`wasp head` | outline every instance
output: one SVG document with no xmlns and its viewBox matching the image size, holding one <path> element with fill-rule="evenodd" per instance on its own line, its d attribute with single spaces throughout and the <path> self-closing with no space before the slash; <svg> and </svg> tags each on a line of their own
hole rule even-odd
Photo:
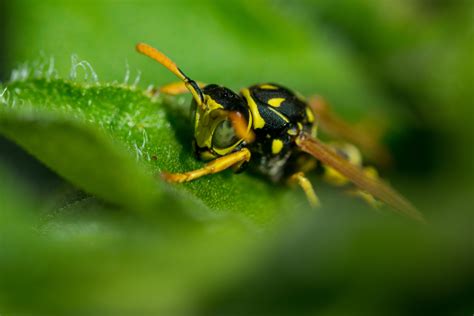
<svg viewBox="0 0 474 316">
<path fill-rule="evenodd" d="M 251 116 L 244 100 L 238 94 L 227 88 L 213 84 L 205 86 L 202 90 L 203 100 L 201 106 L 197 100 L 193 101 L 194 134 L 195 138 L 196 150 L 201 158 L 211 158 L 228 154 L 237 148 L 245 141 L 245 133 L 249 131 L 251 127 Z"/>
<path fill-rule="evenodd" d="M 230 89 L 216 85 L 209 85 L 201 89 L 197 83 L 184 74 L 171 59 L 156 49 L 144 43 L 139 43 L 136 47 L 139 52 L 155 60 L 164 66 L 184 82 L 185 86 L 193 96 L 194 117 L 195 143 L 197 151 L 200 157 L 206 159 L 225 155 L 233 151 L 246 140 L 250 141 L 251 116 L 244 100 Z"/>
</svg>

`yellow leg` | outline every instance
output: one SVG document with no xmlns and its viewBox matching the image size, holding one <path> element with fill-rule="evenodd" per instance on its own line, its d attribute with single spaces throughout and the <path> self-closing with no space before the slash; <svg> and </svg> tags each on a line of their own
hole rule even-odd
<svg viewBox="0 0 474 316">
<path fill-rule="evenodd" d="M 170 95 L 176 95 L 188 93 L 190 92 L 183 81 L 172 83 L 171 83 L 164 86 L 160 87 L 159 92 Z M 201 82 L 197 82 L 198 86 L 202 89 L 205 85 L 205 84 Z"/>
<path fill-rule="evenodd" d="M 362 155 L 354 145 L 347 143 L 337 143 L 333 142 L 328 145 L 336 152 L 343 156 L 342 157 L 352 164 L 362 169 L 364 174 L 369 178 L 376 180 L 379 179 L 378 173 L 376 169 L 370 166 L 366 167 L 362 166 Z M 347 178 L 331 167 L 323 165 L 324 170 L 323 179 L 332 185 L 337 186 L 346 186 L 351 182 Z M 350 195 L 360 198 L 373 207 L 377 209 L 380 205 L 380 202 L 375 199 L 372 195 L 356 188 L 345 191 Z"/>
<path fill-rule="evenodd" d="M 354 189 L 355 190 L 350 190 L 346 191 L 346 193 L 357 198 L 359 198 L 366 202 L 369 205 L 375 209 L 379 209 L 383 204 L 379 201 L 377 200 L 370 194 L 360 190 Z"/>
<path fill-rule="evenodd" d="M 169 182 L 178 183 L 188 182 L 196 179 L 206 175 L 213 174 L 220 172 L 230 167 L 238 165 L 249 161 L 251 156 L 250 151 L 246 148 L 241 149 L 241 150 L 216 159 L 208 163 L 202 168 L 184 173 L 170 173 L 162 172 L 162 178 Z"/>
<path fill-rule="evenodd" d="M 353 190 L 348 190 L 347 193 L 353 196 L 358 197 L 365 201 L 365 202 L 371 206 L 376 209 L 380 207 L 382 204 L 381 202 L 377 200 L 370 194 L 364 191 L 357 189 L 351 189 Z M 364 167 L 363 170 L 367 177 L 377 180 L 379 177 L 377 170 L 375 168 L 368 166 L 370 167 Z"/>
<path fill-rule="evenodd" d="M 306 195 L 309 202 L 311 206 L 316 207 L 320 206 L 320 202 L 318 197 L 317 196 L 311 183 L 305 176 L 303 172 L 297 172 L 290 177 L 290 183 L 297 183 L 303 190 Z"/>
</svg>

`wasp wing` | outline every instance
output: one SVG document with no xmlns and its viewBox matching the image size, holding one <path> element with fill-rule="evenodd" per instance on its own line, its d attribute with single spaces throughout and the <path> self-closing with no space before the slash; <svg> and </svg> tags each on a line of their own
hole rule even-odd
<svg viewBox="0 0 474 316">
<path fill-rule="evenodd" d="M 351 124 L 347 122 L 335 114 L 327 103 L 322 98 L 314 96 L 308 100 L 308 104 L 318 118 L 318 126 L 331 137 L 343 139 L 361 148 L 368 156 L 379 164 L 385 166 L 392 164 L 392 159 L 388 149 L 379 142 L 380 135 L 380 131 L 372 131 L 357 125 Z"/>
<path fill-rule="evenodd" d="M 335 153 L 330 147 L 306 133 L 304 133 L 297 139 L 297 144 L 304 152 L 308 153 L 327 165 L 333 168 L 356 185 L 360 189 L 370 194 L 384 203 L 390 206 L 397 211 L 419 221 L 425 222 L 422 214 L 407 200 L 387 184 L 381 180 L 368 177 L 361 169 L 345 160 Z"/>
</svg>

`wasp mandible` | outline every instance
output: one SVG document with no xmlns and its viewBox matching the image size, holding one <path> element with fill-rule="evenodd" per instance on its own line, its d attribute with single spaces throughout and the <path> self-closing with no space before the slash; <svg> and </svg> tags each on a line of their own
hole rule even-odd
<svg viewBox="0 0 474 316">
<path fill-rule="evenodd" d="M 139 43 L 136 47 L 137 51 L 157 61 L 177 76 L 182 81 L 162 87 L 160 91 L 169 94 L 192 93 L 192 100 L 194 127 L 194 148 L 197 158 L 209 162 L 199 169 L 181 173 L 162 173 L 162 177 L 169 182 L 178 183 L 191 181 L 206 175 L 218 173 L 229 168 L 239 172 L 248 167 L 276 182 L 286 181 L 298 184 L 304 191 L 311 205 L 319 206 L 319 200 L 310 181 L 304 175 L 318 166 L 325 171 L 325 178 L 336 184 L 351 182 L 357 187 L 357 193 L 370 202 L 380 201 L 390 206 L 395 210 L 423 222 L 423 216 L 411 203 L 380 178 L 372 167 L 363 167 L 359 152 L 356 147 L 348 144 L 325 144 L 317 138 L 318 119 L 322 120 L 328 116 L 316 101 L 307 102 L 299 95 L 280 85 L 272 83 L 257 84 L 243 90 L 238 94 L 225 87 L 214 84 L 205 85 L 189 78 L 172 60 L 156 49 L 144 43 Z M 325 119 L 326 126 L 330 126 L 329 120 Z"/>
</svg>

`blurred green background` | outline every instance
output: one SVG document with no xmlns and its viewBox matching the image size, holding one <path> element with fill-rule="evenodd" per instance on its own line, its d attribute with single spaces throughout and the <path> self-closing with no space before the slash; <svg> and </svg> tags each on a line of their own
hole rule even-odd
<svg viewBox="0 0 474 316">
<path fill-rule="evenodd" d="M 0 314 L 83 314 L 254 315 L 469 315 L 473 313 L 474 273 L 473 195 L 474 51 L 474 1 L 394 0 L 205 1 L 64 1 L 17 0 L 0 2 L 0 82 L 8 83 L 12 70 L 24 64 L 52 57 L 60 77 L 69 78 L 72 54 L 91 63 L 101 82 L 124 82 L 128 70 L 131 84 L 139 76 L 139 87 L 157 86 L 176 80 L 169 72 L 134 52 L 135 42 L 148 42 L 169 54 L 192 79 L 222 84 L 235 90 L 259 82 L 278 82 L 307 95 L 324 95 L 337 113 L 351 122 L 371 122 L 387 128 L 384 140 L 394 156 L 394 165 L 381 172 L 416 204 L 431 223 L 422 227 L 404 220 L 364 211 L 367 207 L 322 186 L 320 194 L 325 204 L 321 212 L 309 212 L 302 203 L 283 208 L 302 209 L 291 216 L 277 209 L 265 224 L 244 216 L 197 219 L 192 216 L 139 215 L 83 192 L 51 171 L 12 141 L 0 137 Z M 195 209 L 200 201 L 181 207 Z"/>
</svg>

